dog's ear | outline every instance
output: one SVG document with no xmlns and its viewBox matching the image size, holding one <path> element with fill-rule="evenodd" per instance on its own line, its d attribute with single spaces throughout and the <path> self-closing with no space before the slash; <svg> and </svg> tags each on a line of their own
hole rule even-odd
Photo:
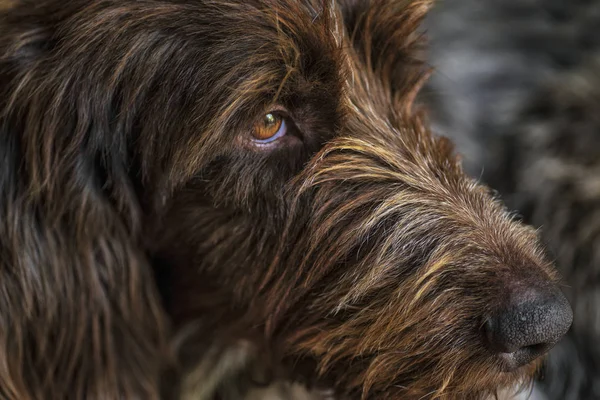
<svg viewBox="0 0 600 400">
<path fill-rule="evenodd" d="M 344 22 L 351 41 L 367 69 L 372 71 L 383 81 L 384 85 L 390 88 L 394 97 L 401 102 L 412 101 L 413 93 L 423 79 L 425 68 L 422 60 L 423 36 L 419 29 L 421 23 L 432 4 L 432 0 L 338 0 L 344 17 Z"/>
<path fill-rule="evenodd" d="M 108 143 L 118 147 L 122 138 L 111 127 L 109 110 L 102 107 L 95 91 L 78 92 L 85 87 L 66 71 L 71 67 L 48 55 L 48 49 L 54 46 L 52 34 L 43 27 L 18 19 L 15 12 L 13 24 L 7 15 L 0 17 L 0 396 L 11 399 L 72 398 L 88 399 L 127 398 L 158 399 L 160 378 L 166 342 L 165 322 L 150 267 L 138 242 L 139 212 L 134 192 L 126 174 L 122 151 L 103 151 Z"/>
</svg>

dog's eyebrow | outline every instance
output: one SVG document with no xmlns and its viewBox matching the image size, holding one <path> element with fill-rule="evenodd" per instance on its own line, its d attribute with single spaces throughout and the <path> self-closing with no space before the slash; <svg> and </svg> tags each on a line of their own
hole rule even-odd
<svg viewBox="0 0 600 400">
<path fill-rule="evenodd" d="M 306 6 L 313 15 L 314 13 L 314 15 L 311 22 L 314 23 L 322 13 L 322 9 L 321 8 L 318 12 L 312 5 L 313 4 L 308 3 Z"/>
</svg>

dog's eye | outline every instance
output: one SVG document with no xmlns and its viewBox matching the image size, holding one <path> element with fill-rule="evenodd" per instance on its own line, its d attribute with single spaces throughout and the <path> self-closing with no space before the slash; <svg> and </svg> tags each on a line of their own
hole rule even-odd
<svg viewBox="0 0 600 400">
<path fill-rule="evenodd" d="M 275 113 L 267 113 L 261 120 L 254 124 L 252 135 L 257 143 L 269 143 L 285 135 L 287 128 L 286 123 L 283 117 Z"/>
</svg>

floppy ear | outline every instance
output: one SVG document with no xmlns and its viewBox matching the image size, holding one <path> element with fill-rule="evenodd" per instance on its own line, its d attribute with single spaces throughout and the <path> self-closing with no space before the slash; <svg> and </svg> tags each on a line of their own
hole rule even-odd
<svg viewBox="0 0 600 400">
<path fill-rule="evenodd" d="M 338 0 L 344 17 L 344 22 L 352 43 L 366 68 L 374 72 L 392 92 L 394 99 L 401 104 L 411 104 L 417 91 L 427 75 L 427 70 L 424 66 L 421 53 L 423 41 L 422 34 L 418 30 L 419 26 L 432 4 L 432 0 Z"/>
<path fill-rule="evenodd" d="M 107 399 L 158 399 L 160 378 L 165 358 L 166 326 L 151 270 L 140 244 L 140 216 L 138 202 L 127 173 L 125 139 L 109 120 L 112 111 L 104 107 L 93 87 L 83 85 L 67 73 L 68 67 L 45 55 L 45 50 L 54 45 L 50 34 L 45 29 L 14 18 L 14 25 L 3 15 L 0 19 L 0 397 L 21 400 L 50 398 Z"/>
</svg>

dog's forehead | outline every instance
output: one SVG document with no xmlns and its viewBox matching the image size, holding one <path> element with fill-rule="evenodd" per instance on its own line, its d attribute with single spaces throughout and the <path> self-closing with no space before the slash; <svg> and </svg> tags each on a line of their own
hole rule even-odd
<svg viewBox="0 0 600 400">
<path fill-rule="evenodd" d="M 260 91 L 266 96 L 272 96 L 272 103 L 285 102 L 286 96 L 295 98 L 295 104 L 322 102 L 323 98 L 328 98 L 327 105 L 334 108 L 344 95 L 342 88 L 345 84 L 348 69 L 347 52 L 344 48 L 348 41 L 341 10 L 335 1 L 269 1 L 260 0 L 247 3 L 240 7 L 245 11 L 236 17 L 237 26 L 229 26 L 223 33 L 230 36 L 227 40 L 233 45 L 224 51 L 218 47 L 214 47 L 224 59 L 235 58 L 241 61 L 231 69 L 234 73 L 247 75 L 242 79 L 247 80 L 252 89 L 243 92 Z M 245 69 L 240 68 L 240 63 L 252 66 Z M 231 16 L 231 11 L 222 16 L 228 20 Z"/>
<path fill-rule="evenodd" d="M 350 103 L 350 96 L 360 97 L 363 105 L 372 110 L 382 108 L 387 110 L 391 105 L 388 98 L 373 102 L 370 96 L 363 96 L 367 93 L 373 94 L 373 89 L 386 83 L 379 81 L 373 65 L 365 65 L 367 55 L 363 53 L 372 51 L 361 47 L 369 46 L 371 26 L 368 33 L 356 32 L 356 26 L 348 26 L 346 19 L 356 18 L 348 13 L 361 2 L 351 1 L 319 0 L 285 1 L 256 0 L 245 5 L 253 10 L 248 21 L 258 29 L 251 33 L 258 39 L 253 48 L 247 48 L 248 58 L 265 51 L 274 68 L 285 69 L 285 73 L 278 75 L 281 79 L 273 84 L 278 85 L 278 91 L 286 85 L 293 82 L 302 82 L 294 88 L 306 91 L 310 86 L 314 88 L 324 85 L 342 86 L 345 90 L 331 91 L 331 95 Z M 360 12 L 368 14 L 369 7 L 361 3 Z M 392 26 L 390 30 L 390 37 L 399 28 Z M 391 7 L 385 11 L 394 14 L 398 11 Z M 386 90 L 378 90 L 378 94 L 386 97 Z M 236 35 L 244 35 L 244 31 L 236 30 Z M 356 40 L 356 34 L 368 36 Z"/>
</svg>

